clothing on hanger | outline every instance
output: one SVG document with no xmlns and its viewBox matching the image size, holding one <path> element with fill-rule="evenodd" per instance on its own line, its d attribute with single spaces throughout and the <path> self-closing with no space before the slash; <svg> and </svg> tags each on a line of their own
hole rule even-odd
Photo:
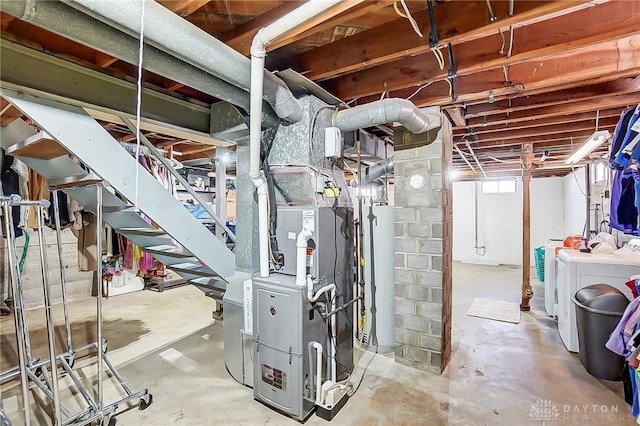
<svg viewBox="0 0 640 426">
<path fill-rule="evenodd" d="M 4 149 L 0 148 L 1 156 L 3 156 L 2 165 L 0 171 L 0 179 L 2 194 L 3 195 L 21 194 L 21 189 L 20 176 L 12 167 L 16 160 L 14 156 L 6 155 Z M 19 225 L 21 221 L 21 207 L 15 206 L 11 208 L 11 214 L 14 226 L 15 237 L 21 237 L 23 232 Z M 0 212 L 0 216 L 4 213 Z"/>
</svg>

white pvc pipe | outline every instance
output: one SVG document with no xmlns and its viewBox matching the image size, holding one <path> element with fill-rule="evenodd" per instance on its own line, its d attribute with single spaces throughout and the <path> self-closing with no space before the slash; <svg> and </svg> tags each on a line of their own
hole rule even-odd
<svg viewBox="0 0 640 426">
<path fill-rule="evenodd" d="M 308 240 L 312 235 L 312 231 L 306 228 L 303 228 L 298 235 L 296 243 L 296 285 L 300 287 L 305 287 L 307 284 L 306 263 L 307 253 Z"/>
<path fill-rule="evenodd" d="M 284 34 L 340 2 L 340 0 L 310 1 L 274 22 L 268 26 L 260 29 L 254 37 L 251 47 L 250 118 L 250 176 L 258 192 L 260 266 L 260 277 L 269 277 L 269 246 L 267 196 L 266 183 L 260 172 L 260 152 L 262 112 L 262 102 L 264 87 L 264 68 L 266 52 L 266 46 Z"/>
<path fill-rule="evenodd" d="M 319 343 L 314 341 L 309 343 L 309 347 L 315 349 L 317 354 L 316 363 L 316 396 L 315 401 L 316 405 L 320 405 L 322 401 L 322 362 L 323 346 Z"/>
<path fill-rule="evenodd" d="M 334 283 L 328 284 L 321 288 L 314 294 L 313 289 L 313 281 L 310 276 L 307 279 L 307 297 L 309 301 L 313 303 L 317 301 L 321 295 L 329 291 L 335 291 L 336 287 Z"/>
<path fill-rule="evenodd" d="M 251 59 L 251 86 L 250 109 L 250 178 L 256 187 L 258 195 L 258 211 L 259 259 L 260 276 L 264 278 L 269 276 L 269 254 L 267 191 L 267 186 L 265 181 L 260 172 L 260 152 L 262 109 L 263 74 L 265 55 L 257 56 L 252 54 Z"/>
<path fill-rule="evenodd" d="M 330 359 L 331 371 L 331 379 L 335 384 L 337 380 L 336 350 L 337 338 L 336 314 L 333 314 L 330 319 L 331 334 L 329 337 L 328 355 Z M 331 300 L 330 307 L 331 305 L 331 311 L 335 309 L 336 294 L 336 290 L 335 285 L 330 294 Z"/>
</svg>

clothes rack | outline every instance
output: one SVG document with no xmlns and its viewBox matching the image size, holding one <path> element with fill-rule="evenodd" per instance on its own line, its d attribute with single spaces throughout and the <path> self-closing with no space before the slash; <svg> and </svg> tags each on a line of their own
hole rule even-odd
<svg viewBox="0 0 640 426">
<path fill-rule="evenodd" d="M 17 341 L 18 365 L 0 373 L 0 383 L 16 377 L 20 378 L 25 425 L 31 425 L 30 383 L 33 383 L 45 396 L 51 407 L 53 425 L 57 426 L 74 425 L 86 425 L 96 422 L 101 425 L 113 426 L 116 422 L 115 415 L 119 407 L 137 400 L 139 409 L 146 409 L 152 403 L 152 396 L 146 388 L 135 393 L 128 387 L 124 379 L 107 357 L 107 341 L 103 338 L 102 293 L 98 290 L 96 300 L 96 327 L 97 341 L 74 349 L 72 343 L 64 263 L 62 256 L 61 231 L 58 204 L 58 192 L 61 188 L 52 188 L 61 289 L 66 342 L 65 352 L 56 355 L 54 320 L 52 313 L 51 288 L 49 278 L 45 236 L 44 210 L 51 204 L 48 200 L 34 201 L 22 201 L 18 194 L 0 198 L 0 206 L 4 212 L 4 227 L 7 238 L 7 246 L 9 277 L 15 300 L 14 318 Z M 38 230 L 45 310 L 49 359 L 33 359 L 28 326 L 24 306 L 24 298 L 21 275 L 17 259 L 16 239 L 12 214 L 7 214 L 15 206 L 28 206 L 35 209 L 38 219 Z M 76 356 L 81 353 L 95 354 L 97 363 L 97 395 L 93 395 L 86 389 L 74 367 Z M 86 405 L 74 414 L 62 404 L 58 364 L 73 384 L 74 389 L 67 390 L 80 394 Z M 104 403 L 105 369 L 111 377 L 116 379 L 119 389 L 125 396 L 114 402 Z M 104 182 L 82 185 L 88 190 L 96 189 L 96 203 L 95 212 L 98 223 L 102 223 L 102 193 Z M 101 280 L 102 239 L 97 237 L 96 258 L 100 259 L 96 273 L 97 283 Z M 5 412 L 0 398 L 0 426 L 8 426 L 12 424 Z"/>
</svg>

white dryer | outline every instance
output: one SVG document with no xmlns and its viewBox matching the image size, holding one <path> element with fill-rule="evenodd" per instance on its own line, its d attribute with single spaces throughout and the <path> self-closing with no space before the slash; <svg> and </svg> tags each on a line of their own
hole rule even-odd
<svg viewBox="0 0 640 426">
<path fill-rule="evenodd" d="M 557 314 L 557 296 L 556 279 L 557 275 L 556 252 L 556 248 L 562 246 L 562 240 L 548 240 L 545 244 L 544 288 L 544 292 L 545 310 L 549 316 L 555 317 Z"/>
<path fill-rule="evenodd" d="M 621 255 L 615 253 L 599 254 L 583 253 L 577 250 L 562 249 L 559 254 L 557 261 L 558 316 L 558 329 L 562 340 L 569 351 L 578 352 L 578 340 L 575 307 L 571 300 L 577 291 L 589 285 L 601 283 L 608 284 L 620 290 L 631 300 L 632 294 L 630 290 L 625 284 L 629 277 L 640 272 L 640 261 L 631 256 Z"/>
</svg>

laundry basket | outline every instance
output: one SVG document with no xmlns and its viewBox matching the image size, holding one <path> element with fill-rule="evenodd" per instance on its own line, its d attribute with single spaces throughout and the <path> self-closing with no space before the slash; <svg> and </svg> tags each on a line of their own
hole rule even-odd
<svg viewBox="0 0 640 426">
<path fill-rule="evenodd" d="M 538 280 L 541 282 L 544 282 L 544 278 L 545 256 L 545 247 L 539 247 L 534 249 L 535 261 Z"/>
</svg>

